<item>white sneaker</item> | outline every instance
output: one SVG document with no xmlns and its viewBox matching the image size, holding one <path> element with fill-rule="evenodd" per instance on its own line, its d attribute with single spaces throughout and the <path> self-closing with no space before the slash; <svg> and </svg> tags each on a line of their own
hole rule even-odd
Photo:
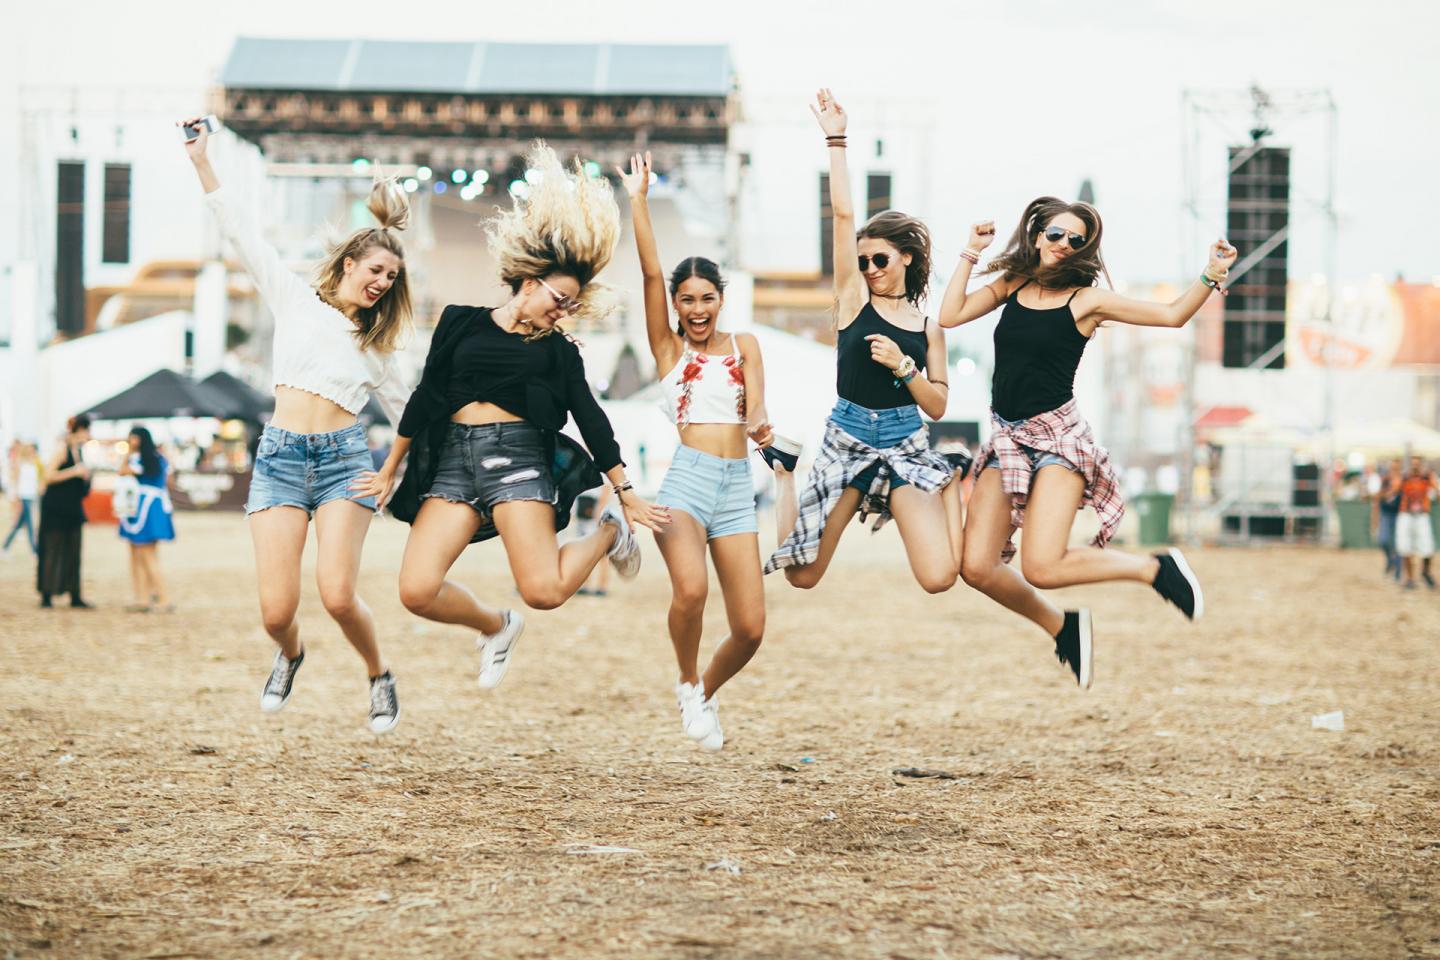
<svg viewBox="0 0 1440 960">
<path fill-rule="evenodd" d="M 681 714 L 682 729 L 688 736 L 692 727 L 701 721 L 703 710 L 703 693 L 698 685 L 677 681 L 676 686 L 676 698 Z"/>
<path fill-rule="evenodd" d="M 639 542 L 631 530 L 622 507 L 617 503 L 612 503 L 601 513 L 600 522 L 613 524 L 617 531 L 617 535 L 607 554 L 618 575 L 625 579 L 632 579 L 638 574 L 641 564 L 641 555 Z"/>
<path fill-rule="evenodd" d="M 724 744 L 724 736 L 718 716 L 718 704 L 715 694 L 702 702 L 702 716 L 701 723 L 697 724 L 698 732 L 704 732 L 700 737 L 692 733 L 702 749 L 712 752 L 720 750 Z"/>
<path fill-rule="evenodd" d="M 681 712 L 682 725 L 687 735 L 698 743 L 704 750 L 715 751 L 722 748 L 724 740 L 718 717 L 718 704 L 714 696 L 705 699 L 702 685 L 677 682 L 676 693 Z"/>
<path fill-rule="evenodd" d="M 481 634 L 476 643 L 480 653 L 481 665 L 477 680 L 478 686 L 485 689 L 497 687 L 503 679 L 508 669 L 511 654 L 524 629 L 525 620 L 519 612 L 507 609 L 503 612 L 504 622 L 500 630 L 494 635 Z"/>
</svg>

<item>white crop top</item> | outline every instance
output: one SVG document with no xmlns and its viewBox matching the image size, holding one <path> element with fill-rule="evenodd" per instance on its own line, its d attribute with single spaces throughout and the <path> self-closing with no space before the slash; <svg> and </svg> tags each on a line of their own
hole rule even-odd
<svg viewBox="0 0 1440 960">
<path fill-rule="evenodd" d="M 687 340 L 680 361 L 660 380 L 668 414 L 678 428 L 691 423 L 745 424 L 746 420 L 746 401 L 742 360 L 735 337 L 731 334 L 732 353 L 723 357 L 692 350 Z"/>
<path fill-rule="evenodd" d="M 411 392 L 403 381 L 396 354 L 362 350 L 354 335 L 355 326 L 347 316 L 321 300 L 316 291 L 286 266 L 249 217 L 232 203 L 223 187 L 206 195 L 205 199 L 242 264 L 252 278 L 261 297 L 274 316 L 273 385 L 296 388 L 328 399 L 352 414 L 359 414 L 372 391 L 391 424 L 397 426 Z"/>
</svg>

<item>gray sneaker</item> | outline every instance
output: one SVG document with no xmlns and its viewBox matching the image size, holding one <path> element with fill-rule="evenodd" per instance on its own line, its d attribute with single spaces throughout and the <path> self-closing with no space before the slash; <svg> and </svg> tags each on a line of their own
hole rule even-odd
<svg viewBox="0 0 1440 960">
<path fill-rule="evenodd" d="M 632 579 L 638 574 L 641 564 L 641 554 L 638 540 L 634 535 L 626 518 L 622 507 L 617 503 L 612 503 L 601 513 L 600 522 L 612 524 L 617 529 L 617 535 L 608 552 L 608 557 L 618 575 L 625 579 Z"/>
<path fill-rule="evenodd" d="M 283 708 L 292 694 L 295 675 L 303 663 L 305 655 L 303 648 L 299 655 L 292 660 L 284 656 L 283 652 L 277 650 L 271 672 L 263 689 L 260 704 L 263 712 L 276 712 Z"/>
<path fill-rule="evenodd" d="M 398 723 L 400 712 L 395 680 L 389 670 L 370 681 L 370 699 L 369 726 L 372 732 L 379 734 L 391 731 Z"/>
</svg>

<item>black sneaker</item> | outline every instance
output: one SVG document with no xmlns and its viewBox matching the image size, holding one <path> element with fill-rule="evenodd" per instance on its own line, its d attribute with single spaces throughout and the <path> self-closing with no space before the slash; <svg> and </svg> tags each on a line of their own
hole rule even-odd
<svg viewBox="0 0 1440 960">
<path fill-rule="evenodd" d="M 276 712 L 284 707 L 291 695 L 295 676 L 303 662 L 305 655 L 303 649 L 294 661 L 284 656 L 283 652 L 277 650 L 271 673 L 262 692 L 260 703 L 262 711 L 267 713 Z"/>
<path fill-rule="evenodd" d="M 770 445 L 759 450 L 760 454 L 773 470 L 778 466 L 791 473 L 795 472 L 803 447 L 800 443 L 785 437 L 775 434 Z"/>
<path fill-rule="evenodd" d="M 369 724 L 371 731 L 378 734 L 391 731 L 398 723 L 400 712 L 395 680 L 389 670 L 370 680 L 370 701 Z"/>
<path fill-rule="evenodd" d="M 962 480 L 968 475 L 974 458 L 966 451 L 945 452 L 941 455 L 950 463 L 953 471 L 957 472 Z"/>
<path fill-rule="evenodd" d="M 1424 570 L 1421 575 L 1428 588 L 1432 590 L 1436 589 L 1436 581 L 1429 570 Z"/>
<path fill-rule="evenodd" d="M 1058 661 L 1069 667 L 1081 689 L 1088 689 L 1091 684 L 1093 668 L 1093 633 L 1091 615 L 1088 608 L 1064 612 L 1065 624 L 1055 638 L 1055 653 Z"/>
<path fill-rule="evenodd" d="M 1161 596 L 1173 604 L 1192 621 L 1200 619 L 1204 610 L 1203 594 L 1198 579 L 1178 549 L 1171 548 L 1164 553 L 1156 554 L 1160 567 L 1152 586 Z"/>
</svg>

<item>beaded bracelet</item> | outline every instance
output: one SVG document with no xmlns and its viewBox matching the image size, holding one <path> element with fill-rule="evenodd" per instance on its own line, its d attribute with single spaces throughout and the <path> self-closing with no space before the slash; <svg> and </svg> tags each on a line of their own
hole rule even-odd
<svg viewBox="0 0 1440 960">
<path fill-rule="evenodd" d="M 962 259 L 974 265 L 979 265 L 979 255 L 965 248 L 960 255 Z"/>
</svg>

